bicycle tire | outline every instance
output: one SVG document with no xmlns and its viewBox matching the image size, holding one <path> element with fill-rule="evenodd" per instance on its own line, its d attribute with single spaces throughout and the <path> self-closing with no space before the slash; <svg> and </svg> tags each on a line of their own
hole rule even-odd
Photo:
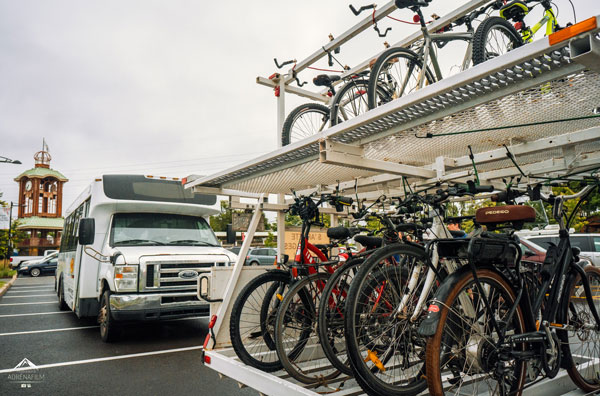
<svg viewBox="0 0 600 396">
<path fill-rule="evenodd" d="M 344 332 L 344 307 L 351 281 L 349 277 L 364 261 L 364 258 L 355 258 L 347 262 L 335 271 L 328 280 L 323 291 L 320 302 L 318 320 L 319 339 L 325 354 L 333 366 L 340 370 L 343 374 L 352 375 L 352 369 L 346 351 Z"/>
<path fill-rule="evenodd" d="M 293 109 L 285 119 L 282 129 L 282 147 L 294 142 L 298 141 L 327 129 L 329 122 L 330 110 L 327 106 L 317 103 L 305 103 Z M 319 116 L 321 120 L 319 122 Z"/>
<path fill-rule="evenodd" d="M 581 282 L 581 277 L 577 274 L 563 295 L 566 302 L 560 314 L 559 323 L 570 324 L 576 328 L 575 332 L 558 330 L 557 334 L 562 344 L 563 362 L 572 381 L 581 389 L 586 392 L 597 392 L 600 388 L 600 383 L 596 373 L 600 372 L 600 364 L 598 360 L 600 356 L 600 332 L 596 330 L 583 328 L 586 323 L 595 325 L 595 321 L 589 309 L 586 299 L 586 295 Z M 589 265 L 583 268 L 591 285 L 592 297 L 595 302 L 596 309 L 600 312 L 600 269 Z M 579 347 L 579 342 L 591 344 L 593 349 Z M 577 360 L 584 356 L 591 357 L 590 361 L 586 362 Z M 576 307 L 580 307 L 584 310 L 579 311 Z"/>
<path fill-rule="evenodd" d="M 272 329 L 265 325 L 268 317 L 264 310 L 265 304 L 265 297 L 269 293 L 272 300 L 275 295 L 272 286 L 280 286 L 284 289 L 289 286 L 291 279 L 290 275 L 287 271 L 275 270 L 261 274 L 248 283 L 241 291 L 233 304 L 230 319 L 230 337 L 234 351 L 243 363 L 267 372 L 279 371 L 282 366 L 277 356 L 272 339 Z M 247 320 L 249 316 L 254 318 L 254 321 Z"/>
<path fill-rule="evenodd" d="M 322 272 L 309 275 L 295 282 L 285 295 L 278 310 L 275 328 L 275 340 L 277 353 L 282 365 L 289 375 L 301 382 L 311 384 L 329 380 L 338 376 L 341 372 L 330 365 L 329 361 L 323 357 L 322 349 L 318 339 L 318 332 L 316 328 L 318 321 L 318 311 L 319 301 L 324 284 L 331 274 Z"/>
<path fill-rule="evenodd" d="M 497 368 L 493 365 L 496 361 L 497 353 L 492 342 L 495 332 L 489 326 L 490 321 L 481 315 L 489 314 L 483 306 L 472 270 L 469 268 L 460 275 L 448 279 L 454 283 L 446 298 L 438 304 L 440 315 L 436 333 L 428 339 L 426 354 L 426 376 L 430 394 L 434 395 L 449 394 L 453 391 L 477 394 L 486 390 L 472 389 L 495 381 L 491 374 Z M 516 293 L 500 272 L 491 267 L 479 267 L 476 272 L 482 288 L 488 292 L 486 298 L 492 306 L 493 314 L 507 313 L 514 304 Z M 526 379 L 526 364 L 520 360 L 515 360 L 512 367 L 506 366 L 502 368 L 511 374 L 506 377 L 511 379 L 510 388 L 503 394 L 520 395 Z M 512 329 L 507 330 L 519 334 L 525 332 L 525 324 L 522 309 L 518 306 L 513 317 Z M 454 378 L 447 378 L 450 387 L 445 390 L 442 381 L 442 371 L 450 370 Z M 463 308 L 477 313 L 471 324 L 468 315 L 461 315 Z M 473 374 L 476 378 L 471 381 L 464 381 L 463 373 L 467 376 Z M 487 391 L 493 395 L 495 388 L 492 384 Z M 462 305 L 461 299 L 467 298 L 468 304 Z M 496 317 L 496 321 L 501 321 L 503 317 Z M 476 301 L 475 307 L 470 303 Z"/>
<path fill-rule="evenodd" d="M 472 60 L 474 66 L 494 57 L 504 54 L 501 50 L 506 49 L 507 52 L 524 44 L 520 35 L 514 27 L 506 20 L 497 16 L 493 16 L 484 20 L 478 27 L 473 35 L 472 48 Z M 495 30 L 501 32 L 509 41 L 506 48 L 496 48 L 495 52 L 488 48 L 488 43 L 490 40 L 490 35 Z"/>
<path fill-rule="evenodd" d="M 368 99 L 369 80 L 363 79 L 352 79 L 338 90 L 332 102 L 331 107 L 330 118 L 331 126 L 333 126 L 362 114 L 369 110 Z M 381 96 L 385 93 L 382 87 L 376 86 Z"/>
<path fill-rule="evenodd" d="M 395 72 L 394 81 L 390 81 L 390 75 L 384 80 L 380 76 L 387 68 L 389 69 L 395 63 L 402 67 L 400 60 L 405 59 L 407 71 L 405 72 L 411 76 L 407 81 L 407 84 L 411 78 L 417 78 L 422 68 L 422 63 L 415 52 L 406 48 L 396 47 L 387 50 L 380 55 L 373 66 L 369 77 L 368 94 L 368 102 L 369 110 L 391 101 L 411 92 L 416 89 L 416 86 L 409 89 L 407 93 L 406 89 L 396 91 L 395 86 L 397 81 L 402 79 L 401 71 L 399 67 L 395 67 Z M 435 79 L 429 67 L 425 67 L 425 83 L 430 84 L 434 83 Z M 386 94 L 380 96 L 383 91 Z M 391 83 L 392 87 L 388 87 Z"/>
<path fill-rule="evenodd" d="M 416 264 L 424 264 L 428 259 L 428 255 L 423 247 L 399 243 L 378 249 L 362 264 L 350 288 L 347 299 L 345 321 L 345 332 L 348 354 L 354 377 L 364 391 L 371 395 L 416 395 L 427 387 L 424 377 L 424 365 L 421 358 L 424 354 L 425 342 L 417 333 L 419 321 L 412 322 L 410 318 L 416 301 L 421 292 L 422 276 L 407 299 L 403 319 L 396 316 L 390 320 L 407 291 L 408 278 Z M 423 318 L 426 311 L 423 306 Z"/>
</svg>

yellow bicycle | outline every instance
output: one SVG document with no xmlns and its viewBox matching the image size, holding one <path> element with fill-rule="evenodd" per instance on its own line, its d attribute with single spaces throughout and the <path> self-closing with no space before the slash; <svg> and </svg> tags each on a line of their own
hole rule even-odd
<svg viewBox="0 0 600 396">
<path fill-rule="evenodd" d="M 472 59 L 474 64 L 478 64 L 518 47 L 533 40 L 533 37 L 545 24 L 546 28 L 546 36 L 561 29 L 558 23 L 550 0 L 526 0 L 522 1 L 516 0 L 508 3 L 501 7 L 499 12 L 500 16 L 495 16 L 485 19 L 478 27 L 473 38 L 473 55 Z M 541 20 L 532 26 L 527 26 L 524 20 L 525 16 L 539 4 L 544 8 L 544 14 Z M 539 3 L 530 7 L 530 3 Z"/>
</svg>

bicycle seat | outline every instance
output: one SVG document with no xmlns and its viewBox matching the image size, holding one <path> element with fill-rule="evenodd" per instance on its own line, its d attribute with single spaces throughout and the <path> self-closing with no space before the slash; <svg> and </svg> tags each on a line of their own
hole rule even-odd
<svg viewBox="0 0 600 396">
<path fill-rule="evenodd" d="M 396 225 L 396 231 L 403 232 L 414 232 L 420 229 L 420 230 L 424 230 L 424 227 L 418 224 L 414 223 L 404 223 Z"/>
<path fill-rule="evenodd" d="M 340 226 L 338 227 L 333 227 L 328 229 L 327 232 L 327 236 L 331 239 L 346 239 L 350 238 L 350 231 L 349 229 L 345 227 Z"/>
<path fill-rule="evenodd" d="M 319 86 L 324 86 L 329 87 L 332 83 L 341 79 L 342 78 L 338 75 L 328 75 L 322 74 L 313 78 L 313 81 L 314 85 Z"/>
<path fill-rule="evenodd" d="M 521 229 L 524 223 L 534 221 L 536 217 L 535 211 L 532 207 L 523 205 L 505 205 L 503 206 L 490 207 L 478 209 L 476 212 L 476 221 L 480 224 L 485 225 L 492 229 L 501 224 L 506 223 L 511 223 L 514 229 Z"/>
<path fill-rule="evenodd" d="M 525 3 L 521 1 L 517 0 L 510 2 L 505 5 L 500 9 L 499 13 L 502 18 L 509 20 L 514 20 L 518 21 L 523 19 L 525 15 L 527 15 L 529 11 L 528 7 Z"/>
<path fill-rule="evenodd" d="M 467 235 L 465 231 L 461 230 L 449 230 L 453 238 L 465 238 L 466 236 Z"/>
<path fill-rule="evenodd" d="M 354 240 L 364 246 L 369 250 L 377 248 L 381 246 L 382 246 L 382 238 L 376 237 L 372 237 L 364 235 L 358 235 L 354 237 Z"/>
<path fill-rule="evenodd" d="M 402 8 L 417 7 L 427 7 L 432 0 L 396 0 L 395 3 L 396 7 L 400 9 Z"/>
</svg>

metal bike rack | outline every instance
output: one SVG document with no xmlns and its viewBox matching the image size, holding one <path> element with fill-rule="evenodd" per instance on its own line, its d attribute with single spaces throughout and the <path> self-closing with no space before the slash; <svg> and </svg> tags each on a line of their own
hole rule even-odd
<svg viewBox="0 0 600 396">
<path fill-rule="evenodd" d="M 535 180 L 536 176 L 557 177 L 581 177 L 600 165 L 600 73 L 585 67 L 596 65 L 597 49 L 596 35 L 600 28 L 596 27 L 566 40 L 551 43 L 546 37 L 428 86 L 308 138 L 213 175 L 188 179 L 186 186 L 196 192 L 259 199 L 253 208 L 280 211 L 287 206 L 281 199 L 293 189 L 298 192 L 329 191 L 339 187 L 342 193 L 353 194 L 356 187 L 361 198 L 374 199 L 381 194 L 403 195 L 402 180 L 415 187 L 431 185 L 439 182 L 467 180 L 473 178 L 472 161 L 467 154 L 467 145 L 471 146 L 482 183 L 500 186 L 503 178 L 520 175 L 519 171 L 506 156 L 505 144 L 529 179 Z M 218 348 L 204 351 L 207 365 L 222 374 L 267 395 L 316 395 L 321 391 L 339 390 L 336 395 L 362 395 L 353 379 L 340 379 L 328 388 L 308 389 L 292 380 L 284 373 L 268 374 L 242 364 L 229 349 L 221 348 L 225 343 L 217 342 Z M 227 329 L 227 313 L 246 271 L 240 257 L 223 293 L 223 303 L 210 313 L 217 313 L 215 337 Z M 559 395 L 574 388 L 564 370 L 557 378 L 540 382 L 525 394 Z M 276 205 L 264 202 L 265 194 L 279 194 L 280 200 Z M 281 240 L 285 231 L 281 220 L 278 235 Z M 241 253 L 251 244 L 247 237 Z M 475 7 L 483 2 L 473 1 L 468 5 Z"/>
</svg>

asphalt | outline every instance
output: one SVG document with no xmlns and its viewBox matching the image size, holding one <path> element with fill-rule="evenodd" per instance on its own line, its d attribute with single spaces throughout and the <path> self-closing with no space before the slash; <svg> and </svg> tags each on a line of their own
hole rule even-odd
<svg viewBox="0 0 600 396">
<path fill-rule="evenodd" d="M 108 344 L 101 341 L 96 321 L 92 318 L 79 319 L 71 312 L 59 312 L 54 289 L 54 276 L 45 276 L 34 278 L 25 276 L 18 278 L 13 286 L 0 300 L 0 395 L 173 395 L 257 395 L 256 391 L 247 388 L 241 389 L 231 380 L 220 379 L 216 372 L 202 365 L 200 349 L 207 331 L 208 318 L 190 319 L 151 323 L 139 323 L 125 327 L 121 339 L 115 343 Z M 38 368 L 27 372 L 10 372 L 26 358 Z"/>
</svg>

